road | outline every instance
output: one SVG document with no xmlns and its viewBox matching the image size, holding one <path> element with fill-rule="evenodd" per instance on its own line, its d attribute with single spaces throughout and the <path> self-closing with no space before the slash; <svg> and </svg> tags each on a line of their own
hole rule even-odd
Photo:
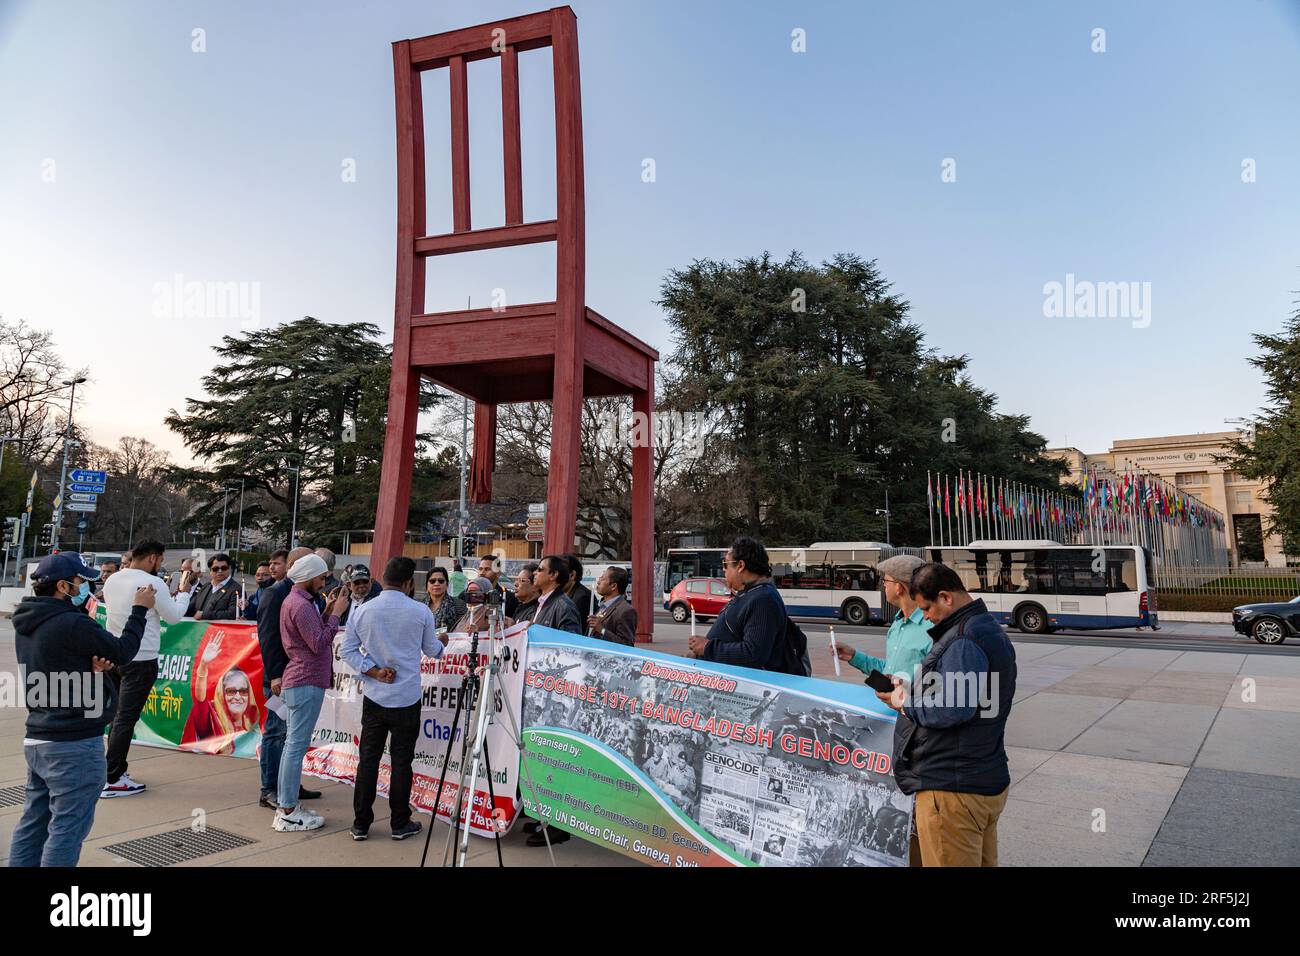
<svg viewBox="0 0 1300 956">
<path fill-rule="evenodd" d="M 1008 633 L 1014 643 L 1103 646 L 1114 646 L 1139 649 L 1213 651 L 1282 656 L 1300 656 L 1300 641 L 1290 639 L 1278 646 L 1261 645 L 1245 635 L 1237 634 L 1228 624 L 1212 624 L 1171 622 L 1161 626 L 1159 631 L 1128 629 L 1099 631 L 1087 630 L 1061 630 L 1048 635 L 1030 635 L 1009 627 Z M 882 639 L 887 631 L 884 627 L 851 625 L 835 621 L 836 636 L 859 636 Z M 796 618 L 812 642 L 815 635 L 826 631 L 826 618 Z M 671 634 L 687 625 L 675 625 L 666 611 L 656 609 L 655 628 Z M 698 629 L 705 634 L 708 625 L 699 622 Z"/>
</svg>

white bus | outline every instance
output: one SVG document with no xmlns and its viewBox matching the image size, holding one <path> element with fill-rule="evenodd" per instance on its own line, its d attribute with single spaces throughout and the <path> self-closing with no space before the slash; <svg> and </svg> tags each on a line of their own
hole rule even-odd
<svg viewBox="0 0 1300 956">
<path fill-rule="evenodd" d="M 983 599 L 989 611 L 1001 622 L 1030 633 L 1044 633 L 1059 628 L 1092 629 L 1159 626 L 1151 554 L 1142 546 L 1071 546 L 1047 540 L 983 540 L 960 547 L 927 548 L 930 559 L 944 563 L 957 571 L 971 595 Z"/>
<path fill-rule="evenodd" d="M 841 619 L 853 625 L 882 620 L 880 587 L 876 566 L 886 545 L 876 542 L 818 542 L 804 547 L 767 549 L 772 568 L 772 577 L 791 616 Z M 689 577 L 723 577 L 722 561 L 728 549 L 724 548 L 669 549 L 663 596 L 665 610 L 669 608 L 669 594 L 678 582 Z"/>
</svg>

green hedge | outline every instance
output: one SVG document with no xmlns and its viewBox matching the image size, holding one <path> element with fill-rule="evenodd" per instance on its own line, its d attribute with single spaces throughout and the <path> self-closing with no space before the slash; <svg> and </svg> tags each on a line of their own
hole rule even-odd
<svg viewBox="0 0 1300 956">
<path fill-rule="evenodd" d="M 1256 595 L 1238 594 L 1171 594 L 1159 591 L 1157 601 L 1158 611 L 1230 612 L 1236 606 L 1252 603 L 1261 603 L 1267 600 Z"/>
</svg>

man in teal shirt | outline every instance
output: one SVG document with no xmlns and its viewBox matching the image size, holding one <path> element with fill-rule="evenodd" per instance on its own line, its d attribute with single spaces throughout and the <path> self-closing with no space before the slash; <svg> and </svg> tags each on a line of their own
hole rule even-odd
<svg viewBox="0 0 1300 956">
<path fill-rule="evenodd" d="M 895 616 L 887 633 L 884 659 L 868 655 L 844 644 L 837 643 L 835 651 L 842 660 L 864 673 L 877 670 L 889 677 L 895 675 L 910 683 L 917 668 L 931 650 L 932 644 L 929 634 L 932 625 L 911 597 L 909 584 L 913 570 L 924 563 L 922 559 L 908 555 L 898 555 L 881 562 L 877 567 L 886 600 L 901 609 Z"/>
</svg>

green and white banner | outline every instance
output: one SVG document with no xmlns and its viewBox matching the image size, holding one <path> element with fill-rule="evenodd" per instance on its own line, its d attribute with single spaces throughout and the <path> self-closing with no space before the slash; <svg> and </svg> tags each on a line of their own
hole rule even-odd
<svg viewBox="0 0 1300 956">
<path fill-rule="evenodd" d="M 583 838 L 652 864 L 668 866 L 901 866 L 907 863 L 912 800 L 897 789 L 892 773 L 893 714 L 864 687 L 690 660 L 532 626 L 524 685 L 525 758 L 536 786 L 535 796 L 525 782 L 523 797 L 526 812 Z"/>
</svg>

